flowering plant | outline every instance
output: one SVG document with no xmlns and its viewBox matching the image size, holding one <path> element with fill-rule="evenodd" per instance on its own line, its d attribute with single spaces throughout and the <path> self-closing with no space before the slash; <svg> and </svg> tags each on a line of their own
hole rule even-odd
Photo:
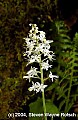
<svg viewBox="0 0 78 120">
<path fill-rule="evenodd" d="M 35 82 L 35 84 L 32 80 L 32 87 L 29 88 L 29 91 L 35 91 L 36 93 L 41 92 L 42 92 L 43 105 L 44 113 L 46 113 L 46 109 L 45 100 L 44 89 L 49 85 L 45 85 L 45 81 L 49 79 L 51 79 L 53 83 L 54 78 L 58 78 L 58 76 L 54 75 L 53 76 L 51 70 L 47 78 L 45 80 L 44 75 L 44 71 L 48 71 L 50 67 L 51 69 L 52 67 L 52 65 L 48 63 L 51 63 L 49 62 L 55 60 L 54 57 L 55 55 L 53 51 L 51 51 L 51 48 L 50 43 L 54 42 L 52 41 L 54 40 L 46 40 L 45 33 L 46 32 L 40 31 L 39 32 L 37 25 L 35 24 L 29 24 L 32 28 L 29 32 L 29 33 L 27 37 L 28 38 L 24 38 L 25 40 L 25 50 L 26 50 L 23 55 L 24 55 L 24 58 L 26 55 L 27 62 L 28 60 L 27 67 L 30 63 L 31 64 L 31 68 L 27 73 L 27 75 L 23 76 L 23 78 L 28 79 L 29 79 L 29 82 L 31 82 L 32 78 L 35 78 L 39 80 L 40 81 Z M 33 63 L 38 63 L 39 68 L 38 66 L 38 68 L 32 66 Z M 47 120 L 47 119 L 46 115 L 45 118 L 44 116 L 45 120 Z"/>
</svg>

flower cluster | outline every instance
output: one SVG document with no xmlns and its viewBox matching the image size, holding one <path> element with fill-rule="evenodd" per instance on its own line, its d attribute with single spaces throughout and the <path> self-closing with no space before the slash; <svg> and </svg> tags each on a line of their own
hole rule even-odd
<svg viewBox="0 0 78 120">
<path fill-rule="evenodd" d="M 54 40 L 46 40 L 45 33 L 46 32 L 40 31 L 39 32 L 37 25 L 35 24 L 31 24 L 29 25 L 33 28 L 29 31 L 28 37 L 27 35 L 27 38 L 23 38 L 25 39 L 25 51 L 23 55 L 24 55 L 25 58 L 25 55 L 28 61 L 28 62 L 27 66 L 28 65 L 32 63 L 38 63 L 40 67 L 41 70 L 44 70 L 49 71 L 47 70 L 53 66 L 49 64 L 49 61 L 51 61 L 55 60 L 54 57 L 55 56 L 53 52 L 54 51 L 51 51 L 50 43 L 54 42 L 52 41 Z M 31 80 L 31 78 L 38 78 L 39 80 L 40 76 L 39 78 L 38 74 L 42 74 L 40 70 L 39 72 L 38 69 L 39 68 L 31 67 L 32 68 L 28 71 L 26 76 L 23 76 L 23 78 L 29 79 L 29 83 Z M 33 81 L 32 83 L 32 87 L 29 88 L 30 91 L 35 90 L 33 91 L 40 92 L 38 91 L 43 91 L 44 88 L 48 86 L 46 85 L 45 85 L 41 83 L 41 84 L 38 82 L 34 83 Z M 54 75 L 53 76 L 51 71 L 50 70 L 49 78 L 52 79 L 52 83 L 53 82 L 53 78 L 58 78 L 58 76 Z"/>
<path fill-rule="evenodd" d="M 38 31 L 38 28 L 36 24 L 31 24 L 29 25 L 33 27 L 32 28 L 29 32 L 29 36 L 27 38 L 23 38 L 25 39 L 26 48 L 25 46 L 26 52 L 24 52 L 24 57 L 25 55 L 28 59 L 28 63 L 39 62 L 37 63 L 42 62 L 40 60 L 42 59 L 40 59 L 42 54 L 45 56 L 43 57 L 47 57 L 47 59 L 51 60 L 49 61 L 54 60 L 53 56 L 54 58 L 54 54 L 53 51 L 50 51 L 50 43 L 54 42 L 52 41 L 54 40 L 50 41 L 52 40 L 46 40 L 45 34 L 46 33 L 42 31 Z"/>
</svg>

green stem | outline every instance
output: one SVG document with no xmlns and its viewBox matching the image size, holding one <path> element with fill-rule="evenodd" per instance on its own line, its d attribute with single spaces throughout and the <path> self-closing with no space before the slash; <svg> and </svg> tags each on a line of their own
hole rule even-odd
<svg viewBox="0 0 78 120">
<path fill-rule="evenodd" d="M 71 78 L 70 83 L 68 93 L 67 99 L 66 103 L 65 112 L 68 112 L 68 107 L 70 95 L 70 93 L 72 85 L 72 80 Z"/>
<path fill-rule="evenodd" d="M 42 96 L 43 104 L 44 116 L 44 120 L 47 120 L 47 116 L 45 116 L 46 110 L 45 97 L 44 91 L 43 89 Z M 44 84 L 43 75 L 43 69 L 41 69 L 41 65 L 40 65 L 41 77 L 41 84 L 45 85 Z"/>
<path fill-rule="evenodd" d="M 42 96 L 43 106 L 44 116 L 44 120 L 47 120 L 47 116 L 45 116 L 46 110 L 45 98 L 44 89 L 42 92 Z M 41 79 L 41 84 L 45 85 L 44 84 L 43 73 L 42 65 L 41 67 L 41 63 L 42 61 L 40 56 L 40 64 L 39 62 L 40 67 Z M 37 47 L 38 45 L 38 40 L 36 40 L 37 42 Z M 40 55 L 40 52 L 39 53 Z"/>
<path fill-rule="evenodd" d="M 69 108 L 68 110 L 68 106 L 70 98 L 70 94 L 72 85 L 73 77 L 73 72 L 74 66 L 72 64 L 72 69 L 70 81 L 69 86 L 68 94 L 66 102 L 65 112 L 68 112 Z M 74 59 L 73 62 L 74 64 Z"/>
</svg>

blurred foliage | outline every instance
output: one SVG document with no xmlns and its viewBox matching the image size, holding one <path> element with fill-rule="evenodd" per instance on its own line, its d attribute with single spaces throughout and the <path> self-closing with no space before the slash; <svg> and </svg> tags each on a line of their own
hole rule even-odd
<svg viewBox="0 0 78 120">
<path fill-rule="evenodd" d="M 34 23 L 38 24 L 39 27 L 46 31 L 46 32 L 50 32 L 50 34 L 48 33 L 47 34 L 50 38 L 51 32 L 52 31 L 52 32 L 56 31 L 54 30 L 53 29 L 56 29 L 51 26 L 53 26 L 55 27 L 52 21 L 52 17 L 53 18 L 56 16 L 55 11 L 55 7 L 54 9 L 55 3 L 54 5 L 54 0 L 51 3 L 51 0 L 32 0 L 5 0 L 7 1 L 1 0 L 0 3 L 0 44 L 0 114 L 0 119 L 6 119 L 9 112 L 19 112 L 22 108 L 22 106 L 27 104 L 27 102 L 31 96 L 27 90 L 29 85 L 28 86 L 28 81 L 22 79 L 23 75 L 24 73 L 25 75 L 25 61 L 23 58 L 22 54 L 24 50 L 23 49 L 23 44 L 24 42 L 23 37 L 26 37 L 28 33 L 29 29 L 29 23 Z M 48 25 L 47 27 L 48 23 L 50 23 L 49 26 Z M 51 29 L 53 30 L 47 30 L 49 29 Z"/>
<path fill-rule="evenodd" d="M 53 72 L 57 73 L 58 76 L 59 74 L 60 84 L 59 81 L 58 81 L 52 84 L 54 86 L 50 86 L 50 88 L 48 92 L 48 97 L 47 94 L 47 90 L 46 93 L 46 98 L 51 98 L 53 104 L 53 101 L 56 105 L 57 104 L 57 100 L 60 104 L 60 106 L 59 110 L 63 112 L 63 107 L 62 107 L 65 102 L 66 99 L 63 99 L 63 95 L 59 92 L 61 91 L 62 93 L 64 89 L 61 88 L 69 88 L 71 80 L 74 83 L 72 85 L 76 87 L 77 75 L 77 71 L 75 74 L 74 68 L 75 66 L 77 70 L 77 64 L 74 62 L 78 59 L 74 56 L 78 56 L 76 54 L 77 47 L 74 45 L 78 45 L 77 38 L 78 40 L 77 33 L 76 36 L 71 44 L 71 40 L 67 35 L 67 30 L 63 27 L 59 25 L 63 25 L 63 23 L 59 22 L 59 20 L 56 21 L 57 18 L 59 13 L 57 5 L 58 0 L 32 0 L 5 0 L 7 1 L 1 0 L 0 3 L 0 53 L 0 119 L 7 119 L 7 113 L 20 112 L 25 104 L 26 106 L 27 104 L 37 99 L 34 94 L 32 95 L 28 92 L 29 82 L 25 80 L 22 78 L 25 73 L 26 69 L 25 67 L 26 62 L 23 57 L 22 54 L 24 50 L 23 47 L 24 40 L 22 39 L 27 36 L 29 29 L 29 23 L 33 23 L 37 24 L 40 29 L 46 32 L 46 35 L 47 39 L 53 39 L 54 41 L 53 46 L 52 44 L 53 50 L 54 51 L 55 51 L 57 62 L 54 62 L 54 65 Z M 73 98 L 73 94 L 77 95 L 78 91 L 75 88 L 75 92 L 73 92 L 73 86 L 72 89 L 67 93 L 70 94 L 70 92 Z M 72 106 L 76 100 L 74 96 L 74 100 L 72 102 Z M 64 100 L 62 104 L 61 102 L 63 101 L 59 99 L 61 98 Z M 71 98 L 70 96 L 69 100 L 68 102 L 70 102 Z M 64 75 L 66 75 L 66 78 L 64 78 Z M 68 94 L 64 92 L 66 96 Z M 63 31 L 61 33 L 60 29 L 61 30 Z M 65 80 L 63 82 L 62 78 L 63 79 Z M 29 110 L 24 109 L 26 110 L 25 112 Z M 75 80 L 75 81 L 72 80 L 76 79 Z M 72 67 L 73 64 L 73 69 Z M 62 96 L 59 95 L 61 94 Z"/>
</svg>

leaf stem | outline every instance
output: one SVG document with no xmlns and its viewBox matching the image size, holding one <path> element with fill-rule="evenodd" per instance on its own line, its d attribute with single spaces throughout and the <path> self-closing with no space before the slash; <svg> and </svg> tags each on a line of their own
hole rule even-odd
<svg viewBox="0 0 78 120">
<path fill-rule="evenodd" d="M 46 111 L 46 107 L 45 100 L 44 90 L 43 89 L 42 94 L 43 105 L 44 115 L 44 120 L 47 120 L 47 116 L 45 116 Z M 43 74 L 43 70 L 40 64 L 41 77 L 41 84 L 45 85 L 44 84 Z"/>
</svg>

